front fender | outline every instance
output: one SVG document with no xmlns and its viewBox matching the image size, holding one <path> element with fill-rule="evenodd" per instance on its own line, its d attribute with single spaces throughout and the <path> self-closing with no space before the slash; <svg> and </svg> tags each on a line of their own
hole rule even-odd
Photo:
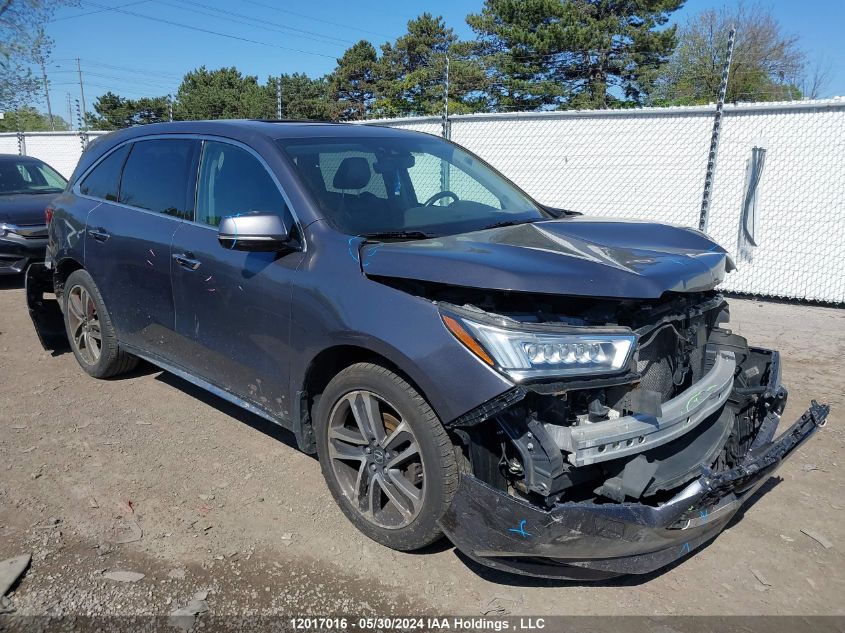
<svg viewBox="0 0 845 633">
<path fill-rule="evenodd" d="M 291 399 L 295 402 L 303 386 L 310 364 L 323 350 L 340 345 L 350 345 L 362 348 L 384 357 L 409 377 L 419 388 L 440 419 L 446 423 L 511 388 L 513 383 L 483 363 L 454 338 L 442 322 L 438 308 L 433 302 L 401 291 L 363 276 L 357 261 L 351 257 L 344 241 L 336 245 L 320 244 L 319 256 L 312 255 L 304 261 L 292 290 L 291 341 Z"/>
</svg>

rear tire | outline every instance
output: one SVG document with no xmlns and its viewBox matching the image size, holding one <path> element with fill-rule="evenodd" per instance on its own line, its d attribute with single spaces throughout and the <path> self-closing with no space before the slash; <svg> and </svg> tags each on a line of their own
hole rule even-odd
<svg viewBox="0 0 845 633">
<path fill-rule="evenodd" d="M 78 362 L 85 372 L 96 378 L 107 378 L 127 372 L 135 368 L 139 362 L 138 358 L 121 349 L 110 317 L 98 288 L 86 270 L 78 270 L 71 273 L 65 283 L 63 295 L 63 308 L 66 332 L 70 346 Z"/>
<path fill-rule="evenodd" d="M 389 369 L 373 363 L 358 363 L 340 372 L 327 386 L 318 402 L 315 425 L 318 454 L 322 471 L 333 497 L 349 520 L 362 532 L 377 542 L 396 550 L 409 551 L 427 546 L 442 536 L 438 522 L 448 508 L 458 484 L 458 468 L 452 443 L 436 415 L 420 394 L 403 378 Z"/>
</svg>

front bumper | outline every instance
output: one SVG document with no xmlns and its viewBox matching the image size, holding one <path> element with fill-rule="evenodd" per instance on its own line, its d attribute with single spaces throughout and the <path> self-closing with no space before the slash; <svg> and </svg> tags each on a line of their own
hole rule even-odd
<svg viewBox="0 0 845 633">
<path fill-rule="evenodd" d="M 12 233 L 8 233 L 0 238 L 0 275 L 6 274 L 11 275 L 23 273 L 30 263 L 41 262 L 45 260 L 48 238 L 28 238 Z"/>
<path fill-rule="evenodd" d="M 548 511 L 495 489 L 471 475 L 463 475 L 457 492 L 449 509 L 441 521 L 441 527 L 457 548 L 476 561 L 493 568 L 527 575 L 584 580 L 600 580 L 620 575 L 649 573 L 686 555 L 719 533 L 741 506 L 790 454 L 825 423 L 830 408 L 813 401 L 811 407 L 784 433 L 773 442 L 774 424 L 761 431 L 741 466 L 715 475 L 704 468 L 701 477 L 691 482 L 667 502 L 656 507 L 637 503 L 559 503 Z"/>
</svg>

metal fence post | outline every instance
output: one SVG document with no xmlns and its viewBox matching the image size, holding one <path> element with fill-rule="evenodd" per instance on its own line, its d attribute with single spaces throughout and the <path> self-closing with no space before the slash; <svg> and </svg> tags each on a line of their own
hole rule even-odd
<svg viewBox="0 0 845 633">
<path fill-rule="evenodd" d="M 18 147 L 18 151 L 19 155 L 26 155 L 26 139 L 21 122 L 20 114 L 18 110 L 15 110 L 14 114 L 15 118 L 16 131 L 16 135 Z"/>
<path fill-rule="evenodd" d="M 726 93 L 735 38 L 736 29 L 732 27 L 729 31 L 725 62 L 722 74 L 714 119 L 702 198 L 699 221 L 699 229 L 705 231 L 707 226 L 712 190 L 716 166 L 720 132 L 723 107 Z"/>
<path fill-rule="evenodd" d="M 448 102 L 449 94 L 449 57 L 447 53 L 445 57 L 445 67 L 444 90 L 444 98 L 442 118 L 442 137 L 446 139 L 450 138 L 449 106 Z"/>
<path fill-rule="evenodd" d="M 281 75 L 276 80 L 276 101 L 277 99 L 276 108 L 276 115 L 278 120 L 282 120 L 282 92 Z"/>
<path fill-rule="evenodd" d="M 80 141 L 81 147 L 83 151 L 86 149 L 88 142 L 88 136 L 86 131 L 83 125 L 82 117 L 82 113 L 79 100 L 75 100 L 77 120 L 78 122 L 78 134 Z"/>
</svg>

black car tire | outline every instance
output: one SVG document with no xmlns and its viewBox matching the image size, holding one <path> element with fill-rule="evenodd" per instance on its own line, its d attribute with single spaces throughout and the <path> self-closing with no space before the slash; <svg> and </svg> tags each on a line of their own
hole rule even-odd
<svg viewBox="0 0 845 633">
<path fill-rule="evenodd" d="M 443 537 L 438 522 L 448 508 L 458 486 L 459 470 L 453 445 L 439 419 L 424 398 L 403 377 L 381 365 L 370 363 L 359 363 L 346 368 L 333 378 L 319 398 L 315 422 L 317 449 L 323 475 L 335 500 L 349 520 L 361 531 L 372 539 L 390 548 L 402 551 L 412 551 L 426 546 Z M 332 465 L 329 448 L 330 415 L 345 397 L 362 390 L 374 394 L 388 403 L 409 426 L 418 447 L 424 481 L 421 506 L 415 517 L 409 524 L 392 528 L 383 527 L 368 519 L 344 492 Z"/>
<path fill-rule="evenodd" d="M 65 282 L 63 296 L 63 307 L 65 326 L 70 346 L 78 362 L 85 372 L 96 378 L 107 378 L 127 372 L 135 368 L 139 362 L 138 358 L 121 349 L 109 314 L 98 288 L 87 271 L 80 269 L 72 273 Z M 72 295 L 80 291 L 90 297 L 94 307 L 100 335 L 100 352 L 98 357 L 94 360 L 87 356 L 75 339 L 72 323 L 73 317 L 69 304 Z"/>
</svg>

